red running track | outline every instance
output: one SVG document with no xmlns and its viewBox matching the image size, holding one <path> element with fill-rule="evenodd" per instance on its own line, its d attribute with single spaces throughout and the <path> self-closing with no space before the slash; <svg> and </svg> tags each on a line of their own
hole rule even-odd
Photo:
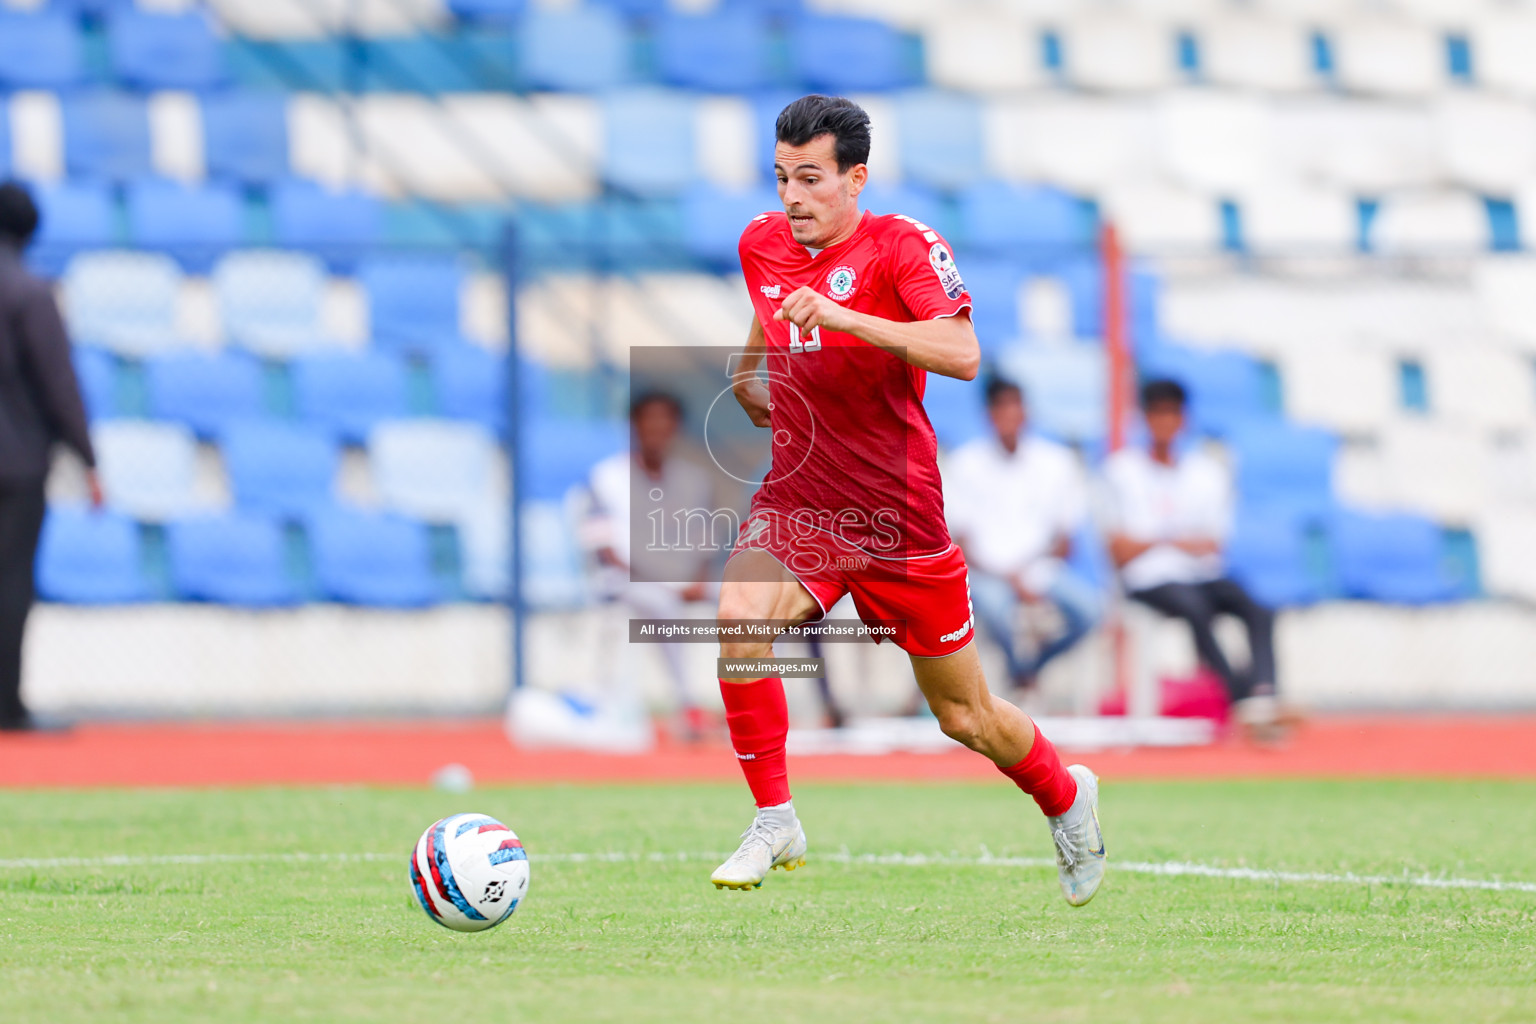
<svg viewBox="0 0 1536 1024">
<path fill-rule="evenodd" d="M 0 735 L 0 787 L 191 786 L 294 784 L 425 784 L 444 764 L 463 763 L 480 783 L 707 781 L 739 779 L 734 759 L 725 745 L 663 746 L 648 755 L 624 756 L 513 749 L 496 721 L 474 720 L 448 723 L 345 723 L 89 724 L 59 735 Z M 1207 748 L 1111 750 L 1084 753 L 1081 758 L 1107 779 L 1380 777 L 1536 778 L 1536 715 L 1479 716 L 1325 717 L 1310 722 L 1282 749 L 1262 749 L 1231 740 Z M 994 779 L 991 763 L 966 751 L 931 754 L 823 755 L 791 758 L 791 774 L 797 781 Z"/>
</svg>

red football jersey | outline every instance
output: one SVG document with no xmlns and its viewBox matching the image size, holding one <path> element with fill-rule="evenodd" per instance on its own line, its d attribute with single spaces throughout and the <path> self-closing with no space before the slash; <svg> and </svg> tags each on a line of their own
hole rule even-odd
<svg viewBox="0 0 1536 1024">
<path fill-rule="evenodd" d="M 738 246 L 745 279 L 767 342 L 766 366 L 771 399 L 772 469 L 753 499 L 753 511 L 772 510 L 793 516 L 798 529 L 827 529 L 879 557 L 904 558 L 941 552 L 951 545 L 944 517 L 935 435 L 921 403 L 927 372 L 851 335 L 819 328 L 806 338 L 792 323 L 772 319 L 786 296 L 806 285 L 854 310 L 893 321 L 910 322 L 955 316 L 972 304 L 947 244 L 933 229 L 908 217 L 864 213 L 855 234 L 840 244 L 815 253 L 795 241 L 783 211 L 759 215 L 747 227 Z"/>
</svg>

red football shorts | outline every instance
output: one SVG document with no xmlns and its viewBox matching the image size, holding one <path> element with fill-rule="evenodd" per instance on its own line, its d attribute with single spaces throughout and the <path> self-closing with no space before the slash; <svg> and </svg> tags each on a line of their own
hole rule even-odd
<svg viewBox="0 0 1536 1024">
<path fill-rule="evenodd" d="M 905 622 L 905 636 L 894 641 L 909 654 L 921 657 L 943 657 L 962 649 L 973 639 L 974 625 L 965 559 L 957 544 L 938 554 L 897 560 L 878 558 L 826 531 L 765 528 L 764 518 L 783 528 L 788 517 L 758 511 L 744 523 L 731 557 L 746 549 L 762 549 L 779 561 L 809 592 L 820 606 L 820 618 L 846 594 L 851 594 L 861 621 L 872 625 L 878 622 Z"/>
</svg>

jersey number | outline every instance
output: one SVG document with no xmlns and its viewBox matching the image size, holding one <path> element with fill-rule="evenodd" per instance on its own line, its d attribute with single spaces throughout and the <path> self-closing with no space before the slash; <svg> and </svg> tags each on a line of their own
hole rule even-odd
<svg viewBox="0 0 1536 1024">
<path fill-rule="evenodd" d="M 819 326 L 812 328 L 808 339 L 802 340 L 802 335 L 799 327 L 792 322 L 789 324 L 790 334 L 789 352 L 794 353 L 819 351 L 822 346 L 819 330 Z"/>
</svg>

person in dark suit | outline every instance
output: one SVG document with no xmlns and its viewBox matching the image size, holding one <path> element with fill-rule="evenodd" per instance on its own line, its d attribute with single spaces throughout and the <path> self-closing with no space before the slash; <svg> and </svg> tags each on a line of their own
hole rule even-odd
<svg viewBox="0 0 1536 1024">
<path fill-rule="evenodd" d="M 20 696 L 22 637 L 34 597 L 35 558 L 46 506 L 45 484 L 54 444 L 61 441 L 74 450 L 88 467 L 87 479 L 93 505 L 100 506 L 102 499 L 85 409 L 71 359 L 69 342 L 50 286 L 28 271 L 22 255 L 39 226 L 39 213 L 28 191 L 17 183 L 0 183 L 0 730 L 23 731 L 39 727 Z"/>
</svg>

